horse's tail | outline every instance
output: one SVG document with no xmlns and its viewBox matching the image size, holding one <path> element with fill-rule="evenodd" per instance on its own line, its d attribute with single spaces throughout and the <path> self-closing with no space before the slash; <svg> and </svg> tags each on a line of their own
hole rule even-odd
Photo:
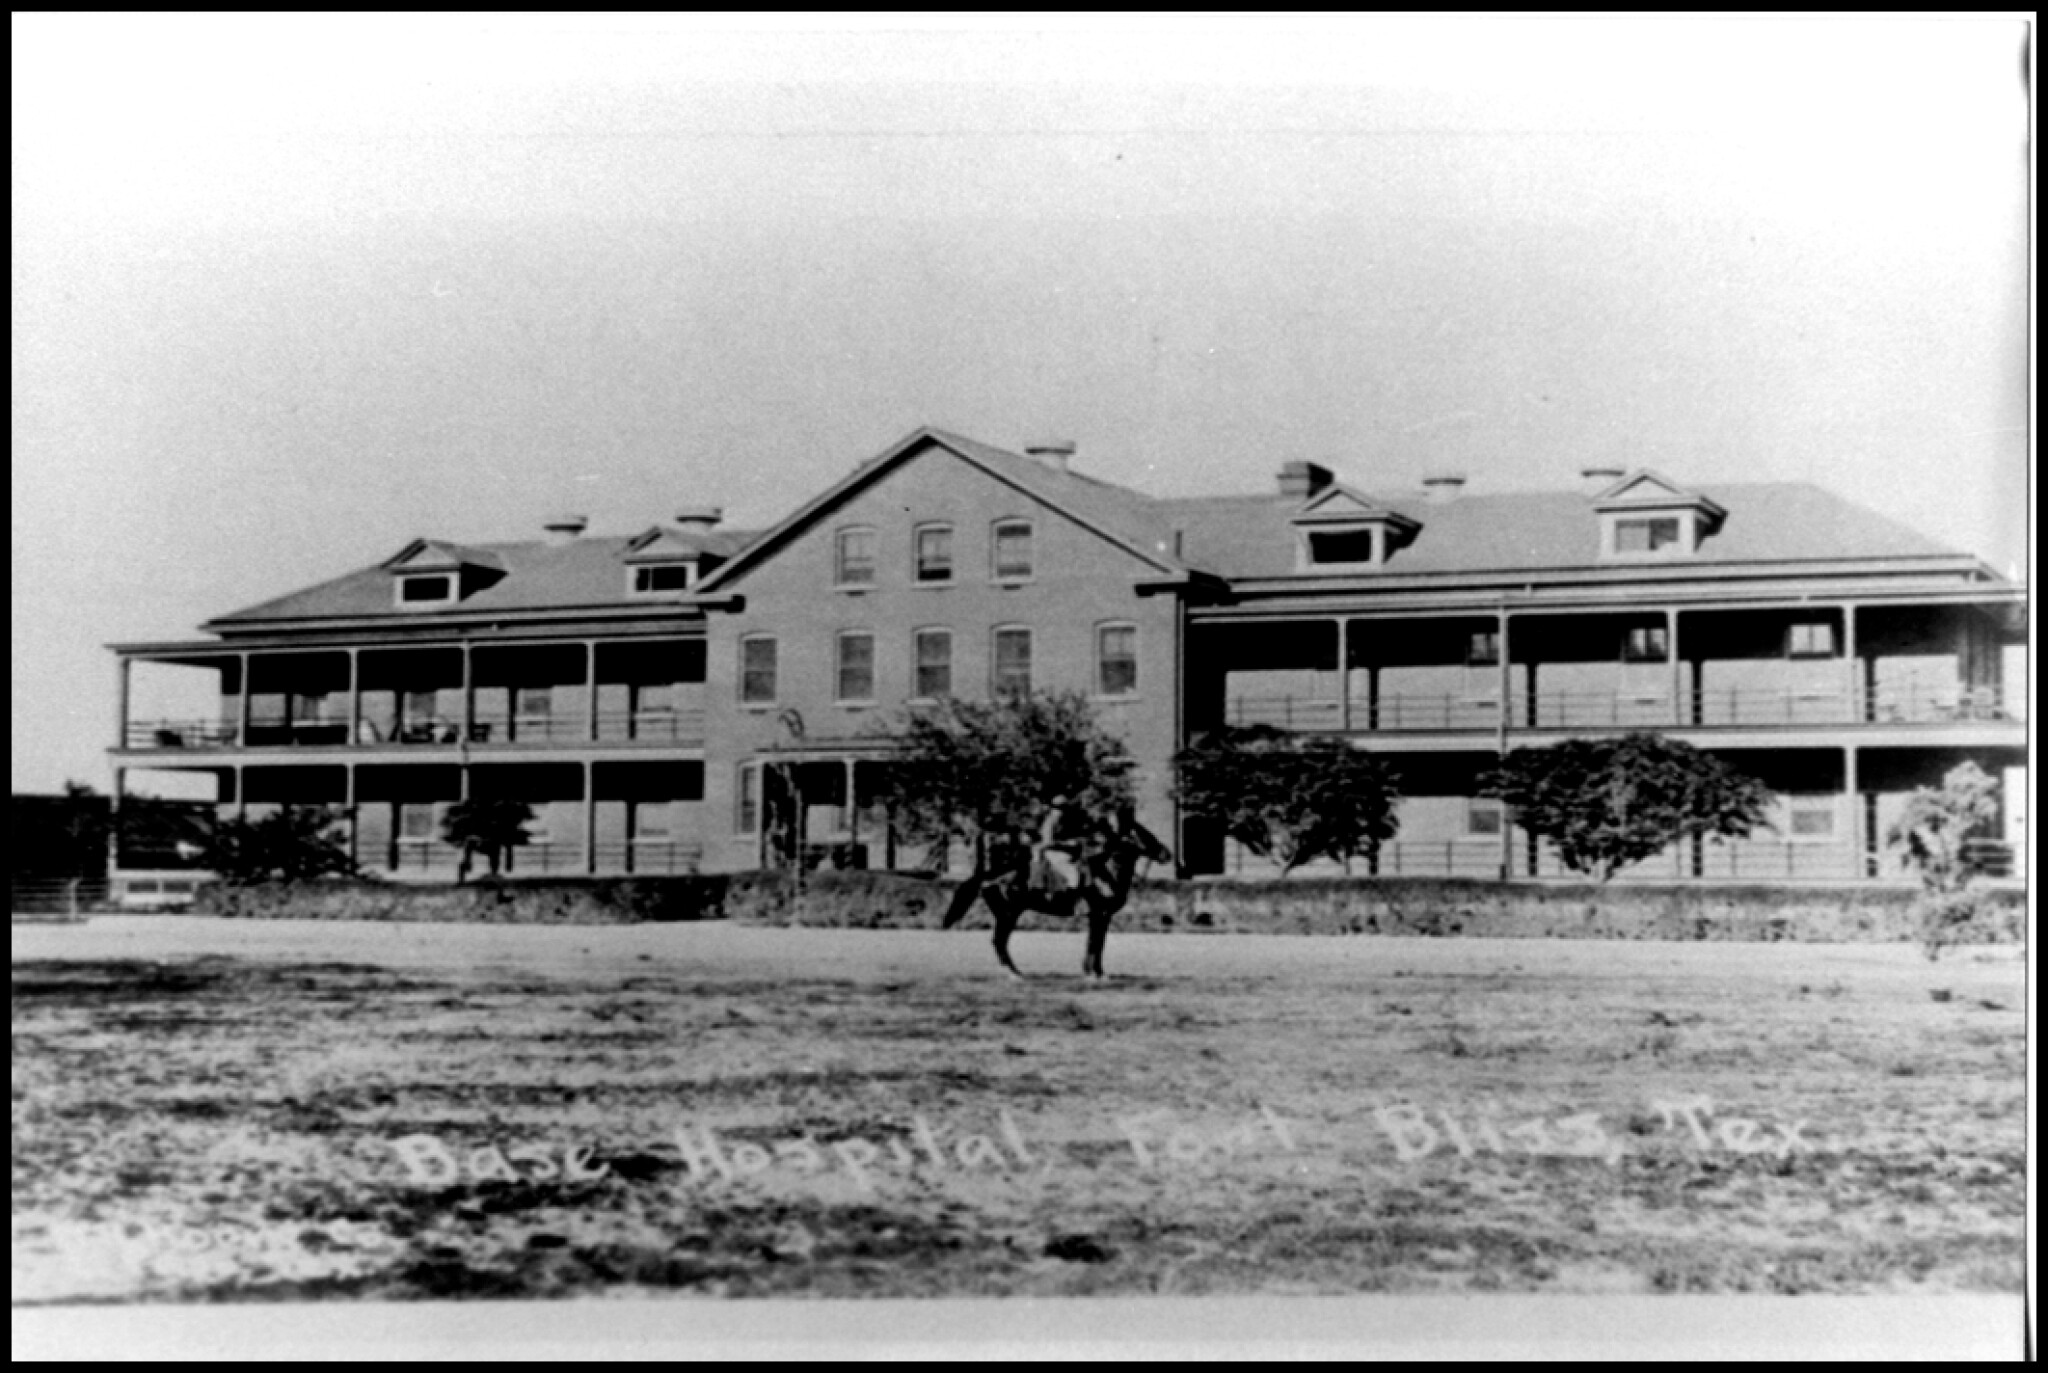
<svg viewBox="0 0 2048 1373">
<path fill-rule="evenodd" d="M 957 890 L 943 919 L 941 929 L 950 929 L 966 915 L 980 895 L 984 880 L 983 870 L 979 864 Z"/>
</svg>

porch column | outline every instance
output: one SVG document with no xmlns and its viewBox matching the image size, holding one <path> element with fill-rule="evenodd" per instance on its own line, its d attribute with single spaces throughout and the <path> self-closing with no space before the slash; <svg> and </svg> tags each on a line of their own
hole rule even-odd
<svg viewBox="0 0 2048 1373">
<path fill-rule="evenodd" d="M 1504 762 L 1508 749 L 1512 657 L 1509 639 L 1509 616 L 1503 608 L 1497 616 L 1499 691 L 1497 734 L 1497 757 Z M 1513 851 L 1511 809 L 1504 801 L 1501 808 L 1499 875 L 1501 881 L 1508 881 L 1512 875 Z"/>
<path fill-rule="evenodd" d="M 585 875 L 594 875 L 596 868 L 596 825 L 594 783 L 594 764 L 587 760 L 582 764 L 582 776 L 584 811 Z"/>
<path fill-rule="evenodd" d="M 1339 729 L 1347 733 L 1351 730 L 1350 683 L 1349 620 L 1340 616 L 1336 621 L 1339 686 Z"/>
<path fill-rule="evenodd" d="M 344 763 L 345 787 L 344 803 L 346 811 L 347 851 L 352 863 L 359 863 L 359 823 L 356 799 L 356 769 L 354 763 Z M 351 651 L 351 666 L 353 671 L 353 651 Z"/>
<path fill-rule="evenodd" d="M 240 746 L 247 747 L 249 743 L 249 732 L 251 716 L 252 686 L 252 655 L 244 651 L 240 656 L 241 688 L 237 741 Z"/>
<path fill-rule="evenodd" d="M 1858 669 L 1857 622 L 1855 604 L 1844 604 L 1842 608 L 1844 667 L 1846 679 L 1846 699 L 1848 703 L 1848 718 L 1853 722 L 1863 722 L 1869 718 L 1867 704 L 1860 697 L 1861 674 Z"/>
<path fill-rule="evenodd" d="M 1380 727 L 1380 667 L 1376 661 L 1367 663 L 1367 729 L 1376 730 Z"/>
<path fill-rule="evenodd" d="M 117 766 L 113 770 L 113 783 L 109 806 L 109 822 L 107 838 L 107 869 L 110 874 L 118 871 L 120 866 L 120 822 L 121 802 L 124 794 L 126 769 Z"/>
<path fill-rule="evenodd" d="M 127 747 L 129 722 L 132 660 L 123 656 L 117 659 L 117 731 L 114 747 L 118 749 Z"/>
<path fill-rule="evenodd" d="M 360 679 L 359 649 L 349 647 L 347 651 L 349 666 L 349 702 L 347 743 L 354 744 L 361 740 Z M 352 830 L 351 839 L 352 853 L 354 838 Z"/>
<path fill-rule="evenodd" d="M 236 800 L 236 818 L 238 822 L 245 822 L 247 809 L 246 790 L 246 768 L 237 764 L 233 770 L 235 782 Z"/>
<path fill-rule="evenodd" d="M 598 737 L 598 681 L 596 669 L 596 642 L 585 640 L 584 647 L 586 662 L 587 723 L 586 740 L 594 742 Z"/>
<path fill-rule="evenodd" d="M 1672 721 L 1676 726 L 1689 722 L 1684 702 L 1684 674 L 1679 650 L 1678 631 L 1678 613 L 1675 608 L 1666 608 L 1665 613 L 1666 637 L 1672 695 Z"/>
<path fill-rule="evenodd" d="M 1859 749 L 1852 745 L 1844 748 L 1844 788 L 1849 810 L 1847 833 L 1851 857 L 1851 876 L 1860 879 L 1869 876 L 1864 833 L 1864 811 L 1859 782 Z"/>
<path fill-rule="evenodd" d="M 473 680 L 471 644 L 466 641 L 461 644 L 461 661 L 462 665 L 460 741 L 465 751 L 471 738 L 474 715 L 473 708 Z"/>
<path fill-rule="evenodd" d="M 859 818 L 855 787 L 855 771 L 858 764 L 850 757 L 845 760 L 845 777 L 849 840 L 850 847 L 858 844 L 859 833 L 858 828 Z"/>
</svg>

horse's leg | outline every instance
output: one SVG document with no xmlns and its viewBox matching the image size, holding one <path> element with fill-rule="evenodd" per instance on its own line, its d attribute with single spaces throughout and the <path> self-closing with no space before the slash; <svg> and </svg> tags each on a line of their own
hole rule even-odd
<svg viewBox="0 0 2048 1373">
<path fill-rule="evenodd" d="M 993 944 L 1000 963 L 1012 977 L 1022 980 L 1025 976 L 1012 960 L 1008 950 L 1009 939 L 1022 913 L 1023 906 L 1021 900 L 1012 900 L 1008 892 L 1001 895 L 991 889 L 986 895 L 986 900 L 994 918 Z"/>
<path fill-rule="evenodd" d="M 978 867 L 962 884 L 956 893 L 942 921 L 941 929 L 949 929 L 957 923 L 968 913 L 977 897 L 983 892 L 983 875 Z"/>
<path fill-rule="evenodd" d="M 1106 976 L 1102 961 L 1106 938 L 1113 912 L 1106 903 L 1091 901 L 1087 905 L 1088 921 L 1088 935 L 1083 967 L 1084 976 L 1103 980 Z"/>
</svg>

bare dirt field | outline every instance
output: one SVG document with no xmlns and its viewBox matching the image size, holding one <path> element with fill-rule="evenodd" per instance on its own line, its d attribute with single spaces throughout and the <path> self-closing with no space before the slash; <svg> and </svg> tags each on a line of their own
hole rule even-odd
<svg viewBox="0 0 2048 1373">
<path fill-rule="evenodd" d="M 607 927 L 344 924 L 145 917 L 13 930 L 13 1297 L 19 1303 L 687 1294 L 839 1296 L 1362 1293 L 2018 1293 L 2024 1284 L 2026 967 L 2019 949 L 1959 949 L 1931 966 L 1910 946 L 1112 935 L 1107 984 L 1082 982 L 1078 931 L 1026 929 L 1012 947 L 1032 981 L 1003 979 L 981 933 L 748 928 L 722 923 Z"/>
</svg>

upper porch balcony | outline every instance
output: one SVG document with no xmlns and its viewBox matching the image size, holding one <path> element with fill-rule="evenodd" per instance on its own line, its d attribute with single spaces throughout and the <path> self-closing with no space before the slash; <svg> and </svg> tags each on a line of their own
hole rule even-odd
<svg viewBox="0 0 2048 1373">
<path fill-rule="evenodd" d="M 121 663 L 121 728 L 116 748 L 130 752 L 280 750 L 430 751 L 595 746 L 698 746 L 704 738 L 702 643 L 685 640 L 609 644 L 227 652 L 123 656 Z M 155 692 L 149 704 L 136 708 L 130 670 L 136 662 L 186 679 L 183 693 Z M 173 699 L 188 708 L 176 711 L 148 708 Z M 195 686 L 193 668 L 215 676 Z"/>
</svg>

